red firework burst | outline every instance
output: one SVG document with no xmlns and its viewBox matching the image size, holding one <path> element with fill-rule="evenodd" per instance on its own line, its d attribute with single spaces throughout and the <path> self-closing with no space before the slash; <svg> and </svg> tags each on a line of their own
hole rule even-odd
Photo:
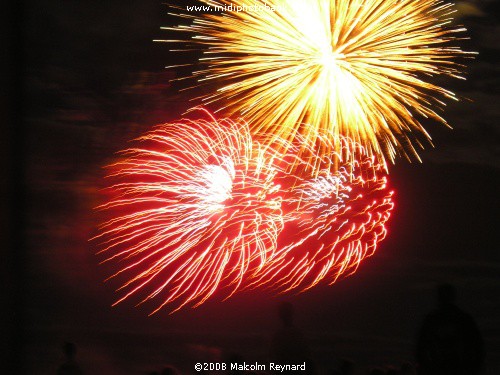
<svg viewBox="0 0 500 375">
<path fill-rule="evenodd" d="M 139 304 L 157 297 L 161 301 L 152 314 L 169 304 L 174 312 L 187 304 L 198 306 L 220 289 L 224 289 L 228 297 L 237 290 L 245 275 L 259 271 L 275 250 L 277 237 L 283 225 L 279 187 L 272 181 L 277 171 L 273 164 L 273 158 L 252 141 L 246 123 L 211 118 L 207 120 L 187 120 L 158 126 L 138 140 L 138 146 L 124 151 L 122 160 L 110 166 L 112 183 L 109 188 L 111 199 L 100 207 L 114 217 L 102 224 L 100 233 L 96 238 L 101 241 L 102 253 L 106 255 L 104 262 L 118 262 L 120 269 L 109 278 L 123 277 L 124 281 L 119 289 L 123 294 L 116 304 L 135 294 L 145 294 Z"/>
<path fill-rule="evenodd" d="M 291 161 L 290 165 L 298 165 L 298 175 L 284 177 L 290 186 L 285 193 L 286 199 L 283 203 L 285 226 L 283 231 L 278 238 L 278 249 L 268 261 L 262 270 L 248 285 L 252 287 L 264 285 L 283 292 L 294 290 L 304 291 L 324 280 L 332 284 L 341 276 L 354 273 L 363 259 L 375 252 L 378 243 L 386 237 L 386 225 L 394 205 L 392 200 L 393 192 L 388 189 L 386 165 L 378 163 L 373 155 L 369 156 L 362 146 L 346 138 L 342 138 L 341 149 L 356 150 L 360 155 L 358 159 L 342 166 L 341 150 L 340 154 L 316 155 L 307 160 Z M 333 149 L 326 138 L 321 138 L 320 143 Z M 286 158 L 297 158 L 289 154 Z"/>
</svg>

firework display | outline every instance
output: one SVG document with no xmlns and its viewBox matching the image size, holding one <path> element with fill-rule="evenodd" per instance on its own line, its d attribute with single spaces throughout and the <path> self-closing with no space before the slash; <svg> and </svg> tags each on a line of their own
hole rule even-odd
<svg viewBox="0 0 500 375">
<path fill-rule="evenodd" d="M 108 169 L 107 201 L 99 207 L 107 216 L 94 239 L 100 243 L 99 257 L 114 269 L 109 278 L 118 281 L 120 297 L 114 304 L 133 298 L 142 303 L 154 303 L 153 314 L 164 308 L 174 313 L 185 306 L 197 307 L 215 295 L 227 298 L 240 289 L 266 288 L 280 293 L 305 291 L 321 283 L 331 284 L 356 272 L 363 259 L 372 256 L 387 233 L 387 224 L 395 206 L 388 178 L 388 164 L 400 156 L 419 159 L 417 150 L 432 140 L 420 122 L 428 118 L 447 125 L 439 113 L 449 100 L 457 100 L 455 94 L 435 82 L 438 75 L 461 78 L 462 65 L 455 58 L 471 56 L 455 45 L 464 29 L 451 23 L 452 5 L 439 0 L 198 0 L 204 7 L 174 6 L 176 15 L 189 24 L 164 28 L 187 35 L 167 42 L 184 44 L 178 51 L 203 51 L 199 69 L 186 79 L 196 78 L 197 82 L 192 88 L 205 92 L 197 97 L 225 118 L 220 120 L 204 109 L 204 119 L 186 119 L 157 126 L 135 141 L 137 145 L 124 151 Z"/>
<path fill-rule="evenodd" d="M 342 137 L 342 148 L 357 149 L 357 153 L 364 156 L 354 163 L 338 164 L 341 156 L 332 154 L 319 155 L 305 159 L 296 152 L 300 146 L 286 146 L 291 151 L 284 154 L 262 147 L 251 139 L 246 123 L 210 118 L 206 120 L 185 120 L 158 126 L 137 140 L 139 146 L 124 151 L 120 160 L 110 166 L 109 202 L 99 207 L 113 217 L 101 226 L 101 232 L 96 238 L 101 244 L 104 263 L 112 263 L 119 269 L 110 278 L 120 278 L 124 280 L 119 290 L 122 294 L 116 304 L 136 294 L 145 295 L 140 303 L 156 298 L 160 300 L 152 314 L 168 305 L 172 313 L 186 305 L 198 306 L 220 290 L 225 290 L 226 297 L 243 288 L 262 286 L 284 291 L 309 288 L 325 278 L 333 283 L 342 273 L 353 273 L 363 258 L 372 254 L 386 233 L 385 225 L 392 209 L 392 192 L 388 190 L 385 165 L 376 163 L 373 156 L 368 156 L 360 145 Z M 301 173 L 289 173 L 291 165 L 299 165 Z"/>
<path fill-rule="evenodd" d="M 333 284 L 340 276 L 354 273 L 363 259 L 374 253 L 378 243 L 384 239 L 387 233 L 386 225 L 394 206 L 392 199 L 393 191 L 389 190 L 387 171 L 384 165 L 379 163 L 358 144 L 346 138 L 342 138 L 341 148 L 356 149 L 359 156 L 356 162 L 335 167 L 331 159 L 339 160 L 338 155 L 317 155 L 301 163 L 303 174 L 292 177 L 295 181 L 286 188 L 286 199 L 283 204 L 285 227 L 278 239 L 278 251 L 269 259 L 261 273 L 250 282 L 249 286 L 264 285 L 281 292 L 292 290 L 302 291 L 310 288 L 323 280 Z M 312 172 L 319 166 L 321 172 L 317 175 Z M 321 141 L 328 144 L 328 138 Z"/>
<path fill-rule="evenodd" d="M 417 149 L 430 141 L 430 137 L 421 124 L 421 118 L 430 118 L 446 124 L 435 108 L 443 108 L 446 99 L 456 100 L 456 94 L 432 82 L 431 76 L 444 75 L 460 78 L 461 66 L 453 61 L 454 57 L 470 55 L 457 48 L 455 41 L 465 29 L 451 24 L 452 5 L 438 0 L 261 0 L 202 0 L 212 11 L 202 15 L 186 12 L 187 8 L 178 7 L 176 15 L 193 20 L 191 24 L 165 28 L 188 33 L 182 41 L 187 51 L 197 47 L 205 50 L 200 62 L 205 66 L 193 74 L 200 84 L 207 82 L 219 89 L 203 97 L 204 103 L 213 105 L 226 115 L 242 115 L 249 122 L 254 133 L 263 131 L 291 141 L 300 135 L 306 140 L 303 151 L 308 150 L 323 135 L 330 137 L 335 151 L 339 154 L 342 135 L 355 140 L 382 161 L 386 159 L 393 161 L 398 154 L 418 158 Z M 355 160 L 354 150 L 345 150 L 351 160 Z"/>
<path fill-rule="evenodd" d="M 98 238 L 107 262 L 115 262 L 120 268 L 111 278 L 127 277 L 120 290 L 124 294 L 117 303 L 136 293 L 147 294 L 142 302 L 155 298 L 161 301 L 155 312 L 167 304 L 180 308 L 186 304 L 199 305 L 220 289 L 227 289 L 226 296 L 236 291 L 244 276 L 260 269 L 276 248 L 276 239 L 282 227 L 281 197 L 273 180 L 276 171 L 272 157 L 252 141 L 245 123 L 211 119 L 205 120 L 188 120 L 158 126 L 137 140 L 138 146 L 125 151 L 122 159 L 110 166 L 110 177 L 113 182 L 109 189 L 110 201 L 100 207 L 114 217 L 103 224 Z"/>
</svg>

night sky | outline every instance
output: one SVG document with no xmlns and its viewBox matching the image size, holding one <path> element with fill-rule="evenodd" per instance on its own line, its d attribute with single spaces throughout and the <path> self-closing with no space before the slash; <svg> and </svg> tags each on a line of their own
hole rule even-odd
<svg viewBox="0 0 500 375">
<path fill-rule="evenodd" d="M 24 6 L 13 11 L 18 19 L 13 28 L 17 44 L 12 83 L 16 114 L 9 135 L 13 137 L 5 165 L 10 167 L 5 190 L 10 193 L 10 246 L 2 271 L 9 298 L 7 312 L 13 361 L 21 359 L 26 374 L 54 374 L 63 358 L 60 347 L 65 340 L 78 344 L 77 358 L 88 374 L 144 374 L 169 363 L 186 373 L 193 373 L 193 363 L 225 357 L 235 351 L 248 361 L 266 360 L 272 333 L 280 326 L 275 307 L 282 301 L 292 301 L 296 310 L 296 325 L 302 329 L 311 346 L 315 363 L 325 371 L 339 358 L 350 358 L 361 369 L 373 365 L 395 365 L 414 360 L 414 339 L 424 316 L 435 307 L 435 285 L 448 281 L 458 288 L 458 305 L 474 317 L 485 339 L 487 374 L 500 374 L 500 268 L 498 198 L 500 170 L 499 135 L 499 6 L 497 1 L 459 2 L 460 20 L 468 29 L 471 40 L 463 42 L 463 48 L 480 52 L 476 59 L 467 63 L 467 81 L 439 81 L 463 98 L 459 103 L 450 103 L 443 114 L 454 130 L 432 122 L 426 123 L 436 145 L 422 152 L 423 164 L 399 159 L 390 171 L 396 206 L 388 227 L 389 233 L 373 257 L 365 260 L 356 274 L 331 286 L 321 286 L 300 295 L 275 296 L 266 292 L 243 292 L 226 301 L 210 300 L 197 309 L 186 309 L 171 316 L 165 311 L 148 318 L 149 309 L 135 308 L 131 301 L 111 308 L 116 297 L 113 282 L 103 283 L 110 270 L 98 264 L 97 247 L 87 240 L 95 234 L 98 218 L 93 208 L 99 204 L 105 166 L 136 137 L 156 124 L 179 118 L 186 109 L 197 103 L 188 101 L 193 95 L 168 81 L 186 71 L 163 69 L 184 59 L 164 44 L 152 42 L 167 35 L 160 27 L 180 22 L 167 15 L 167 7 L 159 1 L 38 0 L 24 2 Z M 467 9 L 471 2 L 478 6 L 474 15 Z"/>
</svg>

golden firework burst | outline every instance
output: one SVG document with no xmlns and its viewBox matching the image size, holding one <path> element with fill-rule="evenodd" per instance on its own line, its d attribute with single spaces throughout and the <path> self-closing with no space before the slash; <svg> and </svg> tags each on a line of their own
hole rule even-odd
<svg viewBox="0 0 500 375">
<path fill-rule="evenodd" d="M 446 124 L 446 120 L 439 114 L 447 99 L 458 100 L 455 94 L 435 83 L 432 77 L 442 75 L 461 78 L 462 66 L 454 58 L 471 56 L 455 45 L 457 38 L 465 29 L 452 24 L 451 17 L 454 10 L 452 5 L 438 0 L 201 0 L 205 7 L 178 7 L 177 15 L 190 18 L 192 24 L 165 28 L 190 33 L 187 48 L 204 48 L 203 68 L 192 74 L 199 82 L 218 86 L 217 90 L 201 98 L 205 104 L 214 106 L 225 115 L 243 115 L 255 133 L 263 132 L 292 142 L 299 136 L 306 140 L 302 151 L 322 145 L 317 138 L 326 134 L 338 146 L 343 135 L 360 143 L 381 160 L 394 160 L 398 154 L 418 158 L 417 149 L 431 138 L 420 122 L 425 117 Z M 191 13 L 197 9 L 202 15 Z"/>
</svg>

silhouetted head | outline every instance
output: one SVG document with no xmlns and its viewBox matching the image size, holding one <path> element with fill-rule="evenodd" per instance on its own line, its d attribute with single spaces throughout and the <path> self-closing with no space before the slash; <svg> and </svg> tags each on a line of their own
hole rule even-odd
<svg viewBox="0 0 500 375">
<path fill-rule="evenodd" d="M 293 315 L 294 313 L 292 304 L 288 302 L 283 302 L 279 305 L 278 310 L 279 316 L 285 326 L 292 326 L 293 324 Z"/>
<path fill-rule="evenodd" d="M 404 363 L 401 367 L 400 374 L 403 375 L 410 375 L 415 374 L 415 370 L 414 366 L 410 363 Z"/>
<path fill-rule="evenodd" d="M 74 359 L 74 358 L 76 354 L 76 345 L 73 343 L 69 342 L 65 342 L 63 345 L 63 349 L 64 353 L 68 360 L 69 359 Z"/>
<path fill-rule="evenodd" d="M 450 284 L 445 283 L 438 286 L 437 290 L 438 294 L 438 303 L 440 307 L 442 307 L 449 306 L 454 304 L 456 299 L 456 291 L 454 286 Z"/>
<path fill-rule="evenodd" d="M 177 371 L 171 366 L 168 366 L 164 367 L 161 373 L 161 375 L 176 375 L 177 373 Z"/>
</svg>

